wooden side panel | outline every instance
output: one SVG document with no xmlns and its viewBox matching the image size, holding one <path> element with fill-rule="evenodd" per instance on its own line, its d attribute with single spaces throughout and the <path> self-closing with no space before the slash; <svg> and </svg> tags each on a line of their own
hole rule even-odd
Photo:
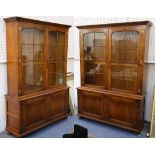
<svg viewBox="0 0 155 155">
<path fill-rule="evenodd" d="M 46 101 L 46 97 L 44 96 L 42 97 L 35 98 L 28 100 L 24 101 L 23 100 L 21 109 L 22 121 L 22 127 L 21 125 L 22 131 L 24 131 L 29 130 L 34 128 L 35 127 L 42 125 L 44 122 L 45 124 L 46 114 L 46 106 L 47 108 L 46 103 L 47 103 Z"/>
<path fill-rule="evenodd" d="M 7 44 L 7 73 L 8 75 L 7 74 L 8 82 L 8 94 L 12 96 L 14 95 L 17 96 L 18 94 L 18 34 L 17 23 L 15 22 L 10 22 L 12 23 L 7 23 L 6 26 L 6 36 L 7 42 L 6 40 Z"/>
<path fill-rule="evenodd" d="M 67 90 L 63 90 L 61 91 L 55 92 L 49 95 L 48 111 L 48 117 L 49 119 L 62 115 L 66 114 L 67 112 L 68 96 L 68 88 Z"/>
<path fill-rule="evenodd" d="M 97 118 L 106 118 L 106 113 L 107 99 L 104 95 L 97 93 L 90 92 L 84 91 L 78 91 L 78 104 L 79 102 L 78 108 L 79 114 L 83 114 Z"/>
<path fill-rule="evenodd" d="M 136 127 L 138 119 L 137 121 L 137 115 L 139 112 L 139 110 L 138 109 L 140 104 L 135 100 L 126 98 L 113 97 L 109 97 L 108 102 L 108 118 L 110 122 L 122 125 L 128 127 Z"/>
<path fill-rule="evenodd" d="M 20 128 L 20 124 L 19 109 L 19 103 L 16 101 L 7 100 L 7 128 L 6 126 L 7 130 L 15 131 L 13 132 L 19 132 Z"/>
</svg>

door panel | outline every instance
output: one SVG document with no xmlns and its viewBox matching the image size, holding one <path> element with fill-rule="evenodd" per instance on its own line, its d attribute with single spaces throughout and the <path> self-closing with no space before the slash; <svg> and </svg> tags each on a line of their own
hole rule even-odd
<svg viewBox="0 0 155 155">
<path fill-rule="evenodd" d="M 79 114 L 84 114 L 88 116 L 92 116 L 96 118 L 106 118 L 106 112 L 107 100 L 106 96 L 105 96 L 101 94 L 89 92 L 83 91 L 78 91 L 78 101 L 79 99 L 78 104 L 79 102 L 78 106 L 79 106 L 78 108 Z"/>
<path fill-rule="evenodd" d="M 22 128 L 24 130 L 28 130 L 32 128 L 36 127 L 44 123 L 45 122 L 46 114 L 46 106 L 47 108 L 46 103 L 47 105 L 46 97 L 40 97 L 32 99 L 25 101 L 23 101 L 22 106 L 22 120 L 23 118 L 22 123 L 23 123 Z"/>
<path fill-rule="evenodd" d="M 48 111 L 48 117 L 50 118 L 58 116 L 64 114 L 66 114 L 67 110 L 67 92 L 68 94 L 67 90 L 63 91 L 62 91 L 54 93 L 49 96 Z"/>
<path fill-rule="evenodd" d="M 132 99 L 117 97 L 109 97 L 108 100 L 108 118 L 110 122 L 122 125 L 128 127 L 135 127 L 137 123 L 137 113 L 139 112 L 138 107 L 139 109 L 137 101 Z"/>
</svg>

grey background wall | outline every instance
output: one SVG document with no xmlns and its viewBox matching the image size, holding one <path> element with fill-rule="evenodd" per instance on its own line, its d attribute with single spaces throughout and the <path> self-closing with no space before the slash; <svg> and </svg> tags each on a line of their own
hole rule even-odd
<svg viewBox="0 0 155 155">
<path fill-rule="evenodd" d="M 33 16 L 29 17 L 26 18 L 28 18 L 37 19 L 45 21 L 53 22 L 72 25 L 72 26 L 69 31 L 69 37 L 68 54 L 67 71 L 70 72 L 74 72 L 74 103 L 77 107 L 77 99 L 76 88 L 80 86 L 80 64 L 79 41 L 79 32 L 77 28 L 76 29 L 76 25 L 97 24 L 111 23 L 116 22 L 134 21 L 145 20 L 149 20 L 153 22 L 154 24 L 151 29 L 150 35 L 149 58 L 146 62 L 148 70 L 147 83 L 146 107 L 145 110 L 145 119 L 146 121 L 150 121 L 152 105 L 153 86 L 154 87 L 155 85 L 155 18 L 115 18 L 93 17 L 84 17 L 62 16 L 49 16 L 44 17 L 40 16 Z M 6 60 L 6 40 L 5 23 L 3 19 L 4 17 L 0 17 L 0 132 L 5 130 L 6 123 L 5 110 L 5 98 L 4 96 L 7 92 L 7 81 Z"/>
</svg>

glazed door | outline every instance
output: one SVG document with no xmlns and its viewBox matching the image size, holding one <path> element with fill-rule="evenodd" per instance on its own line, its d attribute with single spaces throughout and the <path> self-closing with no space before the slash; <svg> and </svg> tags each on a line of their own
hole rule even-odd
<svg viewBox="0 0 155 155">
<path fill-rule="evenodd" d="M 47 80 L 48 78 L 47 87 L 49 88 L 54 87 L 61 86 L 65 85 L 66 63 L 66 45 L 67 45 L 66 41 L 66 37 L 65 32 L 55 31 L 51 30 L 51 32 L 49 29 L 48 34 L 48 59 L 47 64 L 48 68 L 47 75 L 48 73 Z"/>
<path fill-rule="evenodd" d="M 21 34 L 20 32 L 21 39 L 20 50 L 21 50 L 19 59 L 20 75 L 20 94 L 24 94 L 31 93 L 36 91 L 41 90 L 44 88 L 44 64 L 44 50 L 45 44 L 44 39 L 45 35 L 44 30 L 45 29 L 31 25 L 24 25 L 24 27 L 21 26 Z"/>
<path fill-rule="evenodd" d="M 80 35 L 81 37 L 81 57 L 81 81 L 82 85 L 94 87 L 106 88 L 107 86 L 107 66 L 108 42 L 107 37 L 108 33 L 107 29 L 93 29 L 91 30 L 82 30 Z"/>
<path fill-rule="evenodd" d="M 141 43 L 142 33 L 140 28 L 138 27 L 122 27 L 120 28 L 111 28 L 110 31 L 109 35 L 110 41 L 109 45 L 110 49 L 109 66 L 110 70 L 109 71 L 109 89 L 114 90 L 125 92 L 136 93 L 140 94 L 141 92 L 140 85 L 140 81 L 142 81 L 142 76 L 141 72 L 142 68 L 142 54 L 141 50 L 142 46 Z"/>
</svg>

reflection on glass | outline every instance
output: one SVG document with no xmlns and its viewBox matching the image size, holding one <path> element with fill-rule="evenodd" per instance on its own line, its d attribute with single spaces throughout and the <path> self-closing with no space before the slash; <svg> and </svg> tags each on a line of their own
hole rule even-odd
<svg viewBox="0 0 155 155">
<path fill-rule="evenodd" d="M 90 62 L 85 61 L 85 67 L 84 65 L 85 73 L 85 84 L 94 84 L 94 72 L 95 72 L 94 68 L 94 64 L 92 63 L 88 63 Z"/>
<path fill-rule="evenodd" d="M 34 44 L 37 44 L 42 45 L 44 41 L 44 36 L 43 38 L 44 32 L 40 30 L 34 29 L 33 31 L 34 35 L 33 33 L 34 37 Z"/>
<path fill-rule="evenodd" d="M 103 61 L 105 60 L 105 56 L 106 42 L 105 44 L 106 38 L 104 37 L 106 37 L 104 33 L 98 32 L 98 33 L 96 32 L 94 33 L 88 33 L 84 35 L 84 59 L 87 60 Z"/>
<path fill-rule="evenodd" d="M 103 78 L 105 77 L 104 74 L 104 65 L 99 63 L 100 64 L 95 64 L 95 84 L 98 86 L 104 86 L 105 79 Z"/>
<path fill-rule="evenodd" d="M 57 32 L 49 32 L 48 40 L 48 44 L 51 45 L 57 45 L 57 41 L 58 35 L 57 37 Z"/>
<path fill-rule="evenodd" d="M 64 84 L 64 76 L 62 72 L 58 72 L 57 74 L 56 72 L 56 84 L 59 85 Z"/>
<path fill-rule="evenodd" d="M 32 91 L 30 90 L 41 88 L 43 84 L 43 64 L 35 64 L 32 62 L 33 63 L 29 63 L 23 64 L 22 70 L 23 82 L 23 88 L 25 92 L 28 91 Z"/>
<path fill-rule="evenodd" d="M 90 47 L 94 46 L 94 33 L 88 33 L 84 35 L 84 47 Z"/>
<path fill-rule="evenodd" d="M 137 32 L 132 32 L 125 31 L 121 32 L 116 32 L 112 34 L 112 62 L 123 63 L 121 62 L 130 63 L 136 63 L 138 58 L 138 54 L 139 40 L 139 33 Z"/>
<path fill-rule="evenodd" d="M 112 88 L 121 89 L 125 90 L 136 91 L 137 81 L 137 66 L 139 45 L 139 33 L 134 31 L 134 32 L 127 31 L 124 31 L 120 32 L 116 32 L 112 34 L 112 57 L 111 55 L 113 66 L 112 64 L 111 77 L 111 86 Z M 133 65 L 134 63 L 134 67 Z"/>
<path fill-rule="evenodd" d="M 21 56 L 22 64 L 22 77 L 23 92 L 31 91 L 37 89 L 39 89 L 43 87 L 43 79 L 44 71 L 43 62 L 44 44 L 44 32 L 41 30 L 35 29 L 31 29 L 27 28 L 29 29 L 23 29 L 22 34 L 22 58 Z"/>
<path fill-rule="evenodd" d="M 23 29 L 22 34 L 22 44 L 33 44 L 33 30 L 35 29 Z"/>
<path fill-rule="evenodd" d="M 102 32 L 94 32 L 92 33 L 88 33 L 84 34 L 84 68 L 84 72 L 85 84 L 95 85 L 100 86 L 104 86 L 104 69 L 103 64 L 99 63 L 105 61 L 106 43 L 106 37 L 104 33 Z"/>
<path fill-rule="evenodd" d="M 112 72 L 111 76 L 112 80 L 111 79 L 112 85 L 111 83 L 112 88 L 122 89 L 126 90 L 130 90 L 132 91 L 136 90 L 137 73 L 137 67 L 133 67 L 117 66 L 112 66 Z"/>
<path fill-rule="evenodd" d="M 98 32 L 100 33 L 95 33 L 95 37 L 94 44 L 96 46 L 106 46 L 105 40 L 106 42 L 106 37 L 104 33 Z"/>
<path fill-rule="evenodd" d="M 49 86 L 59 85 L 63 85 L 64 83 L 64 62 L 65 45 L 65 33 L 61 32 L 56 32 L 57 31 L 53 32 L 49 32 L 49 38 L 48 55 L 49 60 L 48 67 L 49 65 L 48 74 L 48 82 Z"/>
</svg>

